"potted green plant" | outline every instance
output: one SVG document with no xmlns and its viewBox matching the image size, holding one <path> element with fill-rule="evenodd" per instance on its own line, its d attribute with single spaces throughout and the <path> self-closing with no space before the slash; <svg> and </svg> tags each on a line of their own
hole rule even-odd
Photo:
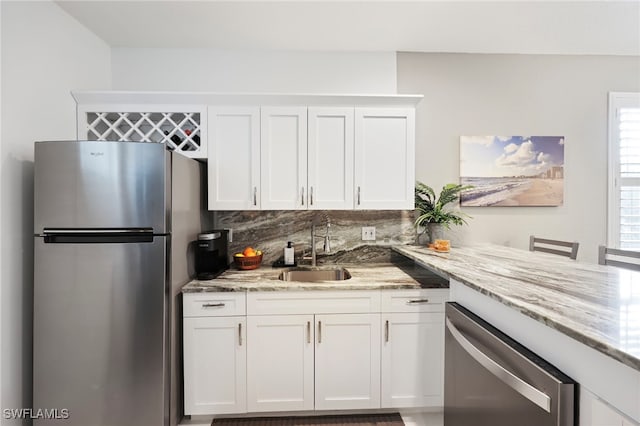
<svg viewBox="0 0 640 426">
<path fill-rule="evenodd" d="M 459 194 L 463 191 L 474 187 L 470 185 L 466 185 L 450 183 L 444 185 L 438 197 L 430 186 L 418 181 L 415 186 L 415 206 L 418 216 L 415 222 L 415 227 L 424 227 L 424 231 L 428 232 L 430 244 L 437 239 L 443 239 L 444 229 L 450 229 L 451 225 L 459 225 L 466 224 L 465 218 L 470 218 L 470 216 L 458 210 L 453 210 L 450 204 L 458 200 Z"/>
</svg>

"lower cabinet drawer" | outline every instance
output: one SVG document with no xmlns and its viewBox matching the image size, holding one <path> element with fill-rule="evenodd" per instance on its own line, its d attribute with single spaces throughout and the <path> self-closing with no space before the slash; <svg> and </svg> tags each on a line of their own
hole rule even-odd
<svg viewBox="0 0 640 426">
<path fill-rule="evenodd" d="M 243 292 L 211 292 L 209 293 L 187 293 L 183 294 L 183 317 L 206 317 L 221 316 L 246 315 L 246 294 Z"/>
<path fill-rule="evenodd" d="M 382 292 L 381 301 L 381 312 L 444 312 L 444 304 L 449 298 L 449 289 L 418 289 L 416 290 L 402 290 Z"/>
<path fill-rule="evenodd" d="M 250 292 L 247 296 L 247 315 L 284 314 L 298 314 L 351 313 L 361 313 L 380 312 L 380 291 L 310 291 L 288 292 Z"/>
</svg>

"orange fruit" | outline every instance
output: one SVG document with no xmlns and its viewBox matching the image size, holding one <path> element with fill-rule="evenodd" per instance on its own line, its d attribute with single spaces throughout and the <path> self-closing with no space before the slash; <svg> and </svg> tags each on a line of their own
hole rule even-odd
<svg viewBox="0 0 640 426">
<path fill-rule="evenodd" d="M 251 257 L 256 256 L 256 252 L 253 248 L 249 246 L 244 249 L 243 253 L 245 257 Z"/>
</svg>

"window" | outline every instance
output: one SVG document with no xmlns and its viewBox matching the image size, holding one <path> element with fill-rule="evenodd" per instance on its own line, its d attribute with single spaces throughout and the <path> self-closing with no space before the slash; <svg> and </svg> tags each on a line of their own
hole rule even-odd
<svg viewBox="0 0 640 426">
<path fill-rule="evenodd" d="M 610 93 L 609 98 L 609 180 L 608 203 L 609 207 L 608 218 L 608 246 L 625 249 L 640 250 L 640 93 Z"/>
</svg>

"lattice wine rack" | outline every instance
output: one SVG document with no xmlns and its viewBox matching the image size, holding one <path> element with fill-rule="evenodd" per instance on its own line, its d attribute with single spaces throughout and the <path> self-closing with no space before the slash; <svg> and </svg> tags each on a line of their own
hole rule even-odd
<svg viewBox="0 0 640 426">
<path fill-rule="evenodd" d="M 196 157 L 204 151 L 201 141 L 201 112 L 86 112 L 86 132 L 87 140 L 112 141 L 135 141 L 164 143 L 171 149 L 185 154 L 192 157 Z"/>
</svg>

